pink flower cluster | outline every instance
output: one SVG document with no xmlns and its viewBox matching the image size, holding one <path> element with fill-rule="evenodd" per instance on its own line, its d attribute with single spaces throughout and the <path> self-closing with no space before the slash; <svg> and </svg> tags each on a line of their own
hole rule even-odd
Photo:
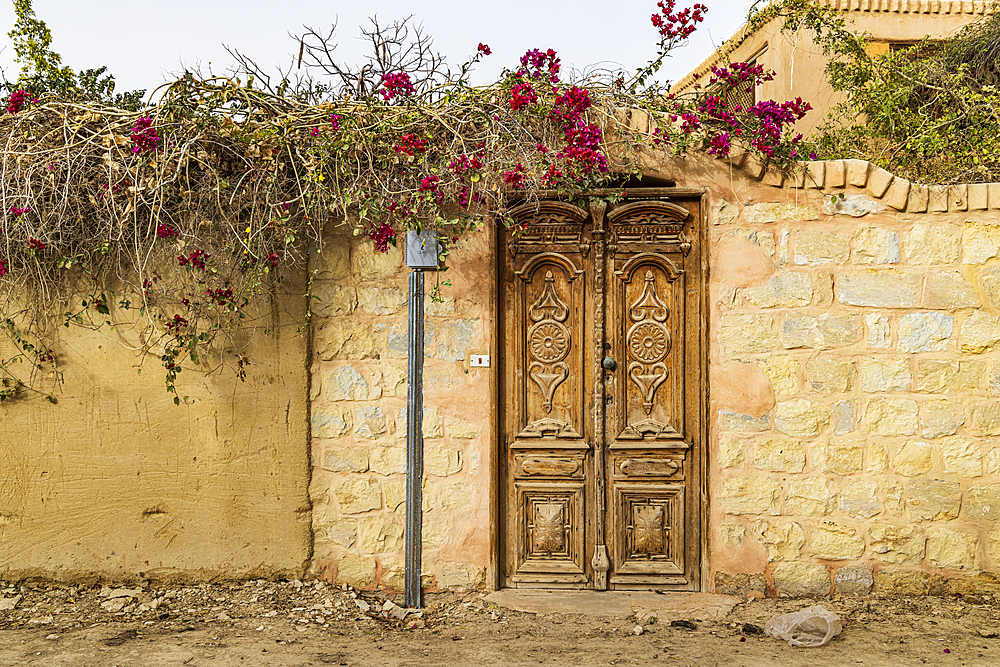
<svg viewBox="0 0 1000 667">
<path fill-rule="evenodd" d="M 478 155 L 470 157 L 463 153 L 458 158 L 452 159 L 449 163 L 449 169 L 455 174 L 460 177 L 469 172 L 477 173 L 481 170 L 482 166 L 480 159 L 485 154 L 482 150 Z"/>
<path fill-rule="evenodd" d="M 573 85 L 556 97 L 554 106 L 549 116 L 551 120 L 561 124 L 567 146 L 557 154 L 558 158 L 565 159 L 576 174 L 608 171 L 606 156 L 599 150 L 604 131 L 598 126 L 587 122 L 582 117 L 592 104 L 588 90 Z M 551 185 L 564 175 L 561 171 L 552 166 L 542 178 L 545 183 Z"/>
<path fill-rule="evenodd" d="M 271 268 L 276 268 L 279 262 L 279 256 L 275 253 L 270 253 L 266 259 Z"/>
<path fill-rule="evenodd" d="M 215 302 L 218 306 L 223 306 L 228 302 L 232 301 L 234 295 L 232 289 L 227 287 L 228 288 L 206 289 L 206 295 L 210 300 Z"/>
<path fill-rule="evenodd" d="M 168 321 L 166 326 L 167 332 L 177 333 L 183 328 L 189 326 L 189 323 L 187 319 L 178 314 L 175 314 L 172 321 Z"/>
<path fill-rule="evenodd" d="M 169 225 L 164 223 L 158 226 L 156 232 L 156 237 L 163 239 L 168 239 L 176 237 L 178 234 L 176 230 Z"/>
<path fill-rule="evenodd" d="M 767 157 L 774 157 L 788 128 L 803 117 L 812 107 L 800 98 L 780 103 L 770 100 L 758 102 L 751 106 L 731 105 L 726 99 L 724 92 L 772 80 L 774 74 L 761 66 L 739 62 L 720 67 L 712 67 L 708 86 L 713 92 L 702 97 L 695 107 L 677 101 L 673 103 L 675 113 L 668 117 L 671 122 L 682 121 L 678 129 L 688 135 L 702 130 L 706 136 L 708 152 L 713 155 L 724 156 L 730 154 L 733 137 L 740 137 Z M 653 132 L 652 140 L 655 146 L 667 140 L 667 135 L 657 128 Z M 794 147 L 803 137 L 799 135 L 789 141 Z M 796 158 L 796 152 L 792 149 L 789 157 Z"/>
<path fill-rule="evenodd" d="M 477 49 L 478 53 L 480 53 L 485 56 L 489 56 L 492 52 L 489 46 L 483 43 L 479 43 Z"/>
<path fill-rule="evenodd" d="M 554 106 L 549 116 L 552 121 L 560 123 L 565 126 L 576 124 L 580 119 L 585 111 L 592 105 L 588 90 L 573 85 L 570 89 L 562 93 L 556 97 Z"/>
<path fill-rule="evenodd" d="M 709 154 L 721 156 L 721 157 L 728 156 L 731 148 L 730 133 L 722 131 L 711 138 L 709 145 Z"/>
<path fill-rule="evenodd" d="M 731 111 L 726 100 L 718 95 L 708 95 L 698 107 L 698 111 L 708 118 L 722 122 L 732 127 L 736 127 L 737 121 L 734 111 L 742 111 L 742 108 L 736 107 Z"/>
<path fill-rule="evenodd" d="M 423 139 L 412 133 L 401 135 L 400 139 L 394 147 L 394 152 L 413 156 L 416 154 L 425 152 L 427 148 L 428 143 L 427 139 Z"/>
<path fill-rule="evenodd" d="M 581 120 L 574 126 L 564 128 L 564 134 L 567 141 L 567 146 L 557 154 L 559 158 L 564 158 L 582 173 L 591 173 L 595 171 L 605 173 L 609 170 L 606 157 L 599 149 L 603 134 L 602 128 L 594 124 L 588 124 Z"/>
<path fill-rule="evenodd" d="M 36 253 L 46 250 L 49 246 L 40 240 L 33 237 L 29 237 L 28 245 L 31 250 Z"/>
<path fill-rule="evenodd" d="M 143 116 L 138 118 L 131 131 L 131 138 L 133 142 L 132 153 L 137 154 L 157 150 L 160 139 L 152 120 L 149 116 Z"/>
<path fill-rule="evenodd" d="M 530 104 L 537 102 L 538 98 L 537 92 L 533 88 L 530 83 L 526 82 L 516 84 L 512 87 L 510 105 L 511 109 L 516 110 L 520 110 L 526 107 Z"/>
<path fill-rule="evenodd" d="M 2 277 L 6 275 L 9 271 L 7 266 L 3 260 L 0 260 L 0 277 Z"/>
<path fill-rule="evenodd" d="M 800 98 L 780 103 L 773 101 L 761 101 L 746 111 L 758 119 L 759 125 L 751 139 L 751 145 L 755 147 L 769 157 L 773 155 L 775 146 L 779 141 L 784 129 L 802 118 L 808 111 L 812 109 L 811 105 Z M 793 144 L 801 140 L 803 135 L 799 135 L 792 140 Z"/>
<path fill-rule="evenodd" d="M 384 101 L 390 101 L 395 98 L 401 96 L 411 96 L 416 92 L 408 73 L 403 72 L 384 74 L 381 81 L 382 87 L 380 91 Z"/>
<path fill-rule="evenodd" d="M 550 165 L 548 169 L 541 179 L 542 183 L 549 186 L 555 186 L 563 176 L 563 172 L 556 167 L 556 165 Z"/>
<path fill-rule="evenodd" d="M 709 86 L 720 84 L 734 88 L 738 88 L 744 85 L 755 85 L 772 80 L 774 76 L 774 71 L 765 71 L 763 65 L 756 65 L 744 62 L 734 62 L 725 67 L 714 66 L 711 68 L 712 76 L 709 81 Z"/>
<path fill-rule="evenodd" d="M 37 98 L 32 96 L 25 89 L 19 89 L 11 94 L 8 100 L 7 110 L 9 114 L 14 114 L 18 112 L 23 108 L 25 104 L 37 102 Z"/>
<path fill-rule="evenodd" d="M 696 24 L 704 21 L 704 14 L 708 8 L 701 3 L 697 3 L 690 7 L 674 13 L 675 5 L 675 0 L 662 0 L 657 3 L 661 13 L 652 15 L 651 22 L 656 27 L 663 38 L 669 40 L 679 40 L 687 38 L 697 29 Z"/>
<path fill-rule="evenodd" d="M 537 49 L 533 49 L 525 53 L 520 59 L 521 66 L 517 71 L 518 77 L 523 77 L 527 76 L 535 79 L 539 78 L 544 74 L 543 70 L 547 71 L 549 81 L 554 84 L 559 82 L 558 74 L 561 68 L 560 60 L 557 56 L 556 52 L 551 48 L 544 52 Z"/>
<path fill-rule="evenodd" d="M 15 217 L 19 217 L 31 211 L 31 207 L 27 206 L 23 207 L 11 206 L 10 211 Z"/>
<path fill-rule="evenodd" d="M 403 218 L 408 217 L 415 214 L 416 211 L 407 206 L 392 200 L 387 208 L 387 212 Z"/>
<path fill-rule="evenodd" d="M 423 192 L 431 193 L 439 204 L 443 203 L 444 193 L 439 188 L 439 180 L 437 176 L 429 175 L 422 177 L 419 190 Z"/>
<path fill-rule="evenodd" d="M 195 250 L 186 257 L 184 255 L 178 256 L 178 266 L 188 266 L 189 264 L 194 267 L 199 269 L 204 270 L 206 266 L 206 261 L 210 256 L 202 250 Z"/>
<path fill-rule="evenodd" d="M 341 116 L 336 114 L 331 113 L 330 116 L 331 127 L 334 132 L 340 129 L 340 124 Z"/>
<path fill-rule="evenodd" d="M 584 120 L 584 114 L 593 104 L 588 90 L 574 85 L 561 91 L 554 86 L 555 100 L 548 119 L 561 126 L 567 146 L 554 157 L 567 161 L 567 165 L 561 169 L 552 164 L 542 177 L 542 182 L 547 185 L 554 185 L 565 176 L 563 169 L 576 179 L 584 174 L 608 171 L 607 158 L 599 149 L 604 134 L 601 128 Z M 552 48 L 544 52 L 535 49 L 526 53 L 520 60 L 521 66 L 516 73 L 517 83 L 512 87 L 510 105 L 512 109 L 518 110 L 538 101 L 538 96 L 530 81 L 546 76 L 551 84 L 557 84 L 559 80 L 560 60 Z M 504 173 L 505 184 L 515 189 L 523 188 L 527 174 L 520 163 L 516 168 Z M 548 147 L 540 143 L 535 146 L 542 155 L 548 154 Z"/>
<path fill-rule="evenodd" d="M 682 113 L 680 117 L 683 121 L 681 128 L 682 132 L 686 133 L 690 133 L 700 128 L 701 126 L 701 122 L 697 115 L 690 113 Z M 676 116 L 672 116 L 670 120 L 675 120 Z"/>
<path fill-rule="evenodd" d="M 504 183 L 514 189 L 522 189 L 526 178 L 525 169 L 522 164 L 518 163 L 513 170 L 511 170 L 504 172 Z"/>
<path fill-rule="evenodd" d="M 369 236 L 373 241 L 375 248 L 380 252 L 384 253 L 388 251 L 389 243 L 393 241 L 397 233 L 388 222 L 382 222 L 378 228 L 369 231 Z"/>
</svg>

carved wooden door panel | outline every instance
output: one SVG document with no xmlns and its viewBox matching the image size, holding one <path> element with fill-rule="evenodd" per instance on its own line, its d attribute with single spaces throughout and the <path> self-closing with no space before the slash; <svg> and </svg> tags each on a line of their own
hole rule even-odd
<svg viewBox="0 0 1000 667">
<path fill-rule="evenodd" d="M 502 351 L 500 401 L 503 452 L 501 457 L 503 584 L 509 586 L 598 588 L 658 587 L 695 590 L 699 587 L 702 500 L 701 423 L 702 392 L 700 196 L 659 190 L 642 192 L 647 198 L 611 206 L 600 200 L 585 209 L 558 200 L 524 204 L 511 213 L 522 230 L 505 238 L 507 251 L 502 262 Z"/>
</svg>

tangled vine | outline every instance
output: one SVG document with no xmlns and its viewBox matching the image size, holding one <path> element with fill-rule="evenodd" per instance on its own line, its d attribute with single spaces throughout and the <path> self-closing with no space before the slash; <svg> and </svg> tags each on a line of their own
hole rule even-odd
<svg viewBox="0 0 1000 667">
<path fill-rule="evenodd" d="M 555 51 L 530 50 L 492 86 L 472 86 L 467 78 L 474 65 L 492 52 L 484 43 L 456 74 L 448 70 L 427 39 L 404 22 L 369 30 L 376 54 L 361 68 L 346 67 L 332 59 L 332 35 L 311 30 L 300 39 L 300 55 L 318 74 L 294 78 L 286 72 L 273 78 L 236 51 L 241 67 L 229 77 L 202 77 L 189 73 L 153 93 L 148 104 L 133 109 L 109 88 L 83 94 L 81 86 L 45 87 L 45 62 L 8 87 L 7 113 L 0 116 L 2 237 L 0 280 L 7 298 L 0 319 L 15 352 L 0 358 L 1 400 L 36 387 L 38 377 L 59 378 L 59 354 L 51 349 L 53 312 L 65 326 L 130 327 L 138 331 L 138 353 L 158 358 L 175 402 L 186 400 L 176 387 L 178 373 L 213 352 L 242 375 L 250 358 L 233 347 L 236 331 L 264 327 L 264 298 L 289 268 L 305 266 L 310 248 L 322 248 L 324 227 L 347 224 L 384 252 L 407 230 L 437 230 L 444 252 L 487 221 L 506 221 L 507 198 L 514 191 L 554 190 L 573 198 L 607 182 L 612 174 L 638 174 L 639 153 L 655 148 L 673 153 L 701 149 L 723 156 L 738 146 L 780 164 L 796 157 L 797 138 L 790 126 L 809 109 L 804 102 L 762 102 L 750 108 L 727 107 L 727 91 L 769 75 L 739 62 L 718 69 L 704 88 L 681 99 L 647 83 L 671 50 L 683 43 L 702 19 L 704 5 L 676 11 L 674 0 L 662 0 L 651 20 L 660 37 L 658 56 L 630 78 L 619 72 L 582 78 L 567 76 Z M 637 111 L 650 122 L 633 123 Z"/>
</svg>

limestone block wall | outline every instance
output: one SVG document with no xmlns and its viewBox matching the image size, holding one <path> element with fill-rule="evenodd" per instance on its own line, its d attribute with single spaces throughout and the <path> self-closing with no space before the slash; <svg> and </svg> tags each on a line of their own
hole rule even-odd
<svg viewBox="0 0 1000 667">
<path fill-rule="evenodd" d="M 406 446 L 407 270 L 402 261 L 402 243 L 385 255 L 377 252 L 367 237 L 353 237 L 334 230 L 320 255 L 315 258 L 313 353 L 311 375 L 312 469 L 311 496 L 313 504 L 314 568 L 318 576 L 359 587 L 403 588 Z M 489 493 L 489 456 L 493 427 L 490 368 L 469 368 L 470 354 L 488 354 L 491 328 L 491 259 L 488 232 L 477 234 L 449 256 L 449 270 L 439 277 L 452 283 L 441 287 L 442 302 L 425 299 L 424 422 L 425 467 L 422 577 L 427 588 L 464 589 L 483 585 L 490 558 Z M 437 278 L 428 272 L 425 285 L 429 291 Z"/>
<path fill-rule="evenodd" d="M 861 161 L 817 162 L 789 181 L 740 155 L 727 163 L 697 161 L 675 171 L 679 184 L 710 187 L 711 382 L 711 565 L 715 590 L 725 593 L 799 595 L 885 591 L 921 594 L 968 590 L 1000 590 L 1000 185 L 917 186 Z"/>
</svg>

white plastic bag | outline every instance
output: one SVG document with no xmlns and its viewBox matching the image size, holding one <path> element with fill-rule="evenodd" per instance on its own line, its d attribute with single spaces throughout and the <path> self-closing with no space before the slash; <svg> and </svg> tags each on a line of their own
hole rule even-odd
<svg viewBox="0 0 1000 667">
<path fill-rule="evenodd" d="M 765 625 L 765 632 L 774 638 L 788 641 L 789 645 L 795 647 L 818 647 L 825 644 L 842 631 L 842 623 L 837 615 L 820 606 L 813 606 L 797 612 L 773 616 Z"/>
</svg>

